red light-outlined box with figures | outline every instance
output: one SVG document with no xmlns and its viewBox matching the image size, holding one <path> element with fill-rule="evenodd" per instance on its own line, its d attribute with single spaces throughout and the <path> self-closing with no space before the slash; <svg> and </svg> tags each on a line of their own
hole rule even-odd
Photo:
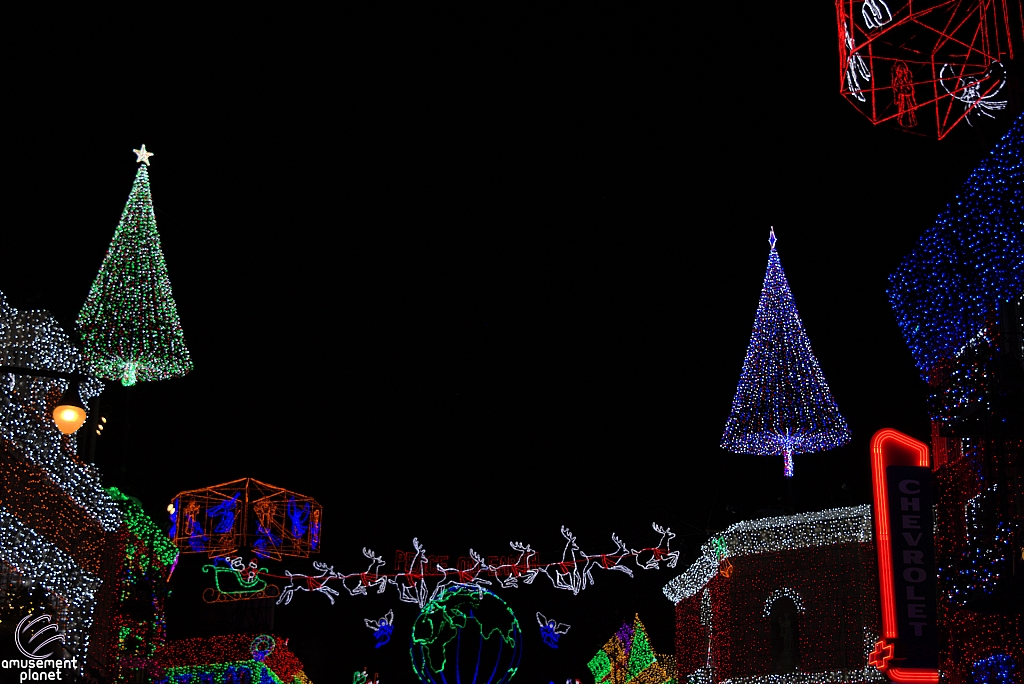
<svg viewBox="0 0 1024 684">
<path fill-rule="evenodd" d="M 1019 0 L 836 0 L 840 93 L 874 124 L 889 122 L 905 130 L 942 139 L 962 121 L 972 126 L 985 118 L 996 118 L 1007 107 L 1008 97 L 1006 62 L 1024 49 L 1024 21 Z"/>
<path fill-rule="evenodd" d="M 218 485 L 179 493 L 172 502 L 172 525 L 170 536 L 181 553 L 204 553 L 213 558 L 249 551 L 259 557 L 278 560 L 283 557 L 306 557 L 320 550 L 322 506 L 310 497 L 249 478 L 245 478 Z"/>
</svg>

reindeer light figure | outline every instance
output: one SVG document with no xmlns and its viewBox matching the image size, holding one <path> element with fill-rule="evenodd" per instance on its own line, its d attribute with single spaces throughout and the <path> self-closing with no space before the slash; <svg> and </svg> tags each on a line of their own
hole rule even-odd
<svg viewBox="0 0 1024 684">
<path fill-rule="evenodd" d="M 583 574 L 591 586 L 595 583 L 591 572 L 595 567 L 607 570 L 621 571 L 633 578 L 633 572 L 630 568 L 622 564 L 624 559 L 630 558 L 633 554 L 620 539 L 617 534 L 613 533 L 612 539 L 616 546 L 616 550 L 609 554 L 592 555 L 582 554 L 586 561 Z"/>
<path fill-rule="evenodd" d="M 529 544 L 523 544 L 519 542 L 510 542 L 510 547 L 514 550 L 521 552 L 515 563 L 492 566 L 488 568 L 497 576 L 502 588 L 518 588 L 518 582 L 521 577 L 526 585 L 532 583 L 541 570 L 537 567 L 531 567 L 531 560 L 535 557 L 537 552 L 531 548 Z"/>
<path fill-rule="evenodd" d="M 386 590 L 388 579 L 386 575 L 377 572 L 382 566 L 386 564 L 382 557 L 376 556 L 372 550 L 363 547 L 362 552 L 364 556 L 371 559 L 366 571 L 358 574 L 359 581 L 352 589 L 348 586 L 346 581 L 350 575 L 347 575 L 342 578 L 343 587 L 353 596 L 358 595 L 366 595 L 369 587 L 377 587 L 377 594 L 383 593 Z"/>
<path fill-rule="evenodd" d="M 647 570 L 656 570 L 660 568 L 660 562 L 665 559 L 669 568 L 675 568 L 679 555 L 679 551 L 670 551 L 670 542 L 676 535 L 667 527 L 663 528 L 656 523 L 652 523 L 652 528 L 662 535 L 657 547 L 643 551 L 631 551 L 635 556 L 638 567 Z M 649 551 L 649 556 L 645 551 Z"/>
<path fill-rule="evenodd" d="M 324 563 L 313 561 L 313 568 L 321 572 L 317 577 L 303 574 L 294 574 L 285 569 L 285 573 L 289 578 L 289 585 L 283 589 L 276 603 L 280 605 L 283 601 L 285 605 L 290 604 L 295 591 L 319 592 L 327 596 L 333 606 L 335 597 L 340 593 L 326 585 L 332 579 L 337 579 L 341 577 L 334 570 L 333 566 L 328 566 Z M 296 584 L 295 579 L 300 578 L 300 583 Z"/>
<path fill-rule="evenodd" d="M 567 527 L 561 526 L 561 533 L 567 540 L 561 562 L 545 567 L 545 572 L 556 588 L 572 591 L 574 595 L 578 595 L 579 591 L 585 588 L 585 581 L 579 570 L 578 565 L 580 561 L 584 556 L 576 542 L 576 538 Z M 554 568 L 554 578 L 548 571 Z"/>
<path fill-rule="evenodd" d="M 489 585 L 493 583 L 478 576 L 483 572 L 490 569 L 483 558 L 471 548 L 468 555 L 476 562 L 471 568 L 464 570 L 443 567 L 437 563 L 437 570 L 443 574 L 443 579 L 439 581 L 429 599 L 433 600 L 439 596 L 446 587 L 457 584 Z M 450 574 L 455 574 L 455 579 L 448 579 Z"/>
<path fill-rule="evenodd" d="M 652 528 L 662 535 L 657 546 L 631 550 L 615 532 L 611 536 L 616 550 L 602 554 L 586 554 L 578 545 L 576 536 L 565 526 L 561 526 L 561 533 L 566 542 L 560 562 L 538 563 L 537 552 L 528 544 L 510 541 L 509 546 L 519 553 L 518 559 L 498 565 L 489 565 L 483 556 L 471 548 L 468 553 L 473 565 L 462 558 L 454 569 L 435 562 L 432 570 L 424 547 L 417 538 L 412 539 L 415 552 L 405 571 L 391 574 L 380 572 L 386 561 L 368 548 L 363 547 L 363 554 L 370 562 L 366 570 L 360 573 L 340 574 L 326 564 L 314 562 L 314 568 L 322 573 L 318 577 L 284 571 L 290 582 L 277 601 L 288 605 L 297 591 L 319 591 L 328 597 L 332 604 L 339 593 L 327 585 L 330 580 L 338 579 L 350 596 L 368 595 L 370 587 L 376 587 L 378 594 L 385 593 L 388 585 L 394 585 L 401 601 L 423 607 L 453 585 L 470 584 L 481 588 L 495 583 L 484 578 L 485 571 L 495 576 L 502 588 L 518 588 L 521 584 L 532 584 L 541 572 L 548 577 L 554 588 L 570 591 L 575 595 L 595 582 L 594 569 L 617 571 L 633 577 L 635 572 L 625 563 L 632 557 L 641 569 L 658 570 L 663 562 L 670 568 L 678 563 L 679 551 L 670 550 L 670 542 L 676 535 L 668 528 L 652 522 Z M 435 584 L 432 578 L 441 577 Z M 348 582 L 357 579 L 353 586 Z"/>
<path fill-rule="evenodd" d="M 416 553 L 409 565 L 410 571 L 406 573 L 397 573 L 393 579 L 389 577 L 388 582 L 395 585 L 399 592 L 400 601 L 417 604 L 421 610 L 428 600 L 429 594 L 426 578 L 427 574 L 428 559 L 423 546 L 419 543 L 418 538 L 414 538 L 413 543 Z"/>
</svg>

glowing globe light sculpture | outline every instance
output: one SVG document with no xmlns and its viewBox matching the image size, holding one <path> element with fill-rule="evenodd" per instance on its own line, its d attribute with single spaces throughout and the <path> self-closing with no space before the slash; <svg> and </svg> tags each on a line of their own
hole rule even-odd
<svg viewBox="0 0 1024 684">
<path fill-rule="evenodd" d="M 850 436 L 846 421 L 840 414 L 814 354 L 798 313 L 775 246 L 776 238 L 772 228 L 769 241 L 771 247 L 768 266 L 751 336 L 739 382 L 720 446 L 735 453 L 784 456 L 784 476 L 793 477 L 793 454 L 830 450 L 849 442 Z"/>
<path fill-rule="evenodd" d="M 412 628 L 411 647 L 412 666 L 420 682 L 428 684 L 502 684 L 511 680 L 518 670 L 522 654 L 522 633 L 517 618 L 509 606 L 495 594 L 475 585 L 457 584 L 449 587 L 423 607 Z"/>
</svg>

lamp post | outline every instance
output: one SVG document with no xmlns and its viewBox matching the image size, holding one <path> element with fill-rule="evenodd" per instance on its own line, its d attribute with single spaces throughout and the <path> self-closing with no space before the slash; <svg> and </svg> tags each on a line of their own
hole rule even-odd
<svg viewBox="0 0 1024 684">
<path fill-rule="evenodd" d="M 93 399 L 88 414 L 79 395 L 79 383 L 84 380 L 97 378 L 82 374 L 4 365 L 0 367 L 0 374 L 10 374 L 18 376 L 33 376 L 67 380 L 69 384 L 54 409 L 52 415 L 55 425 L 62 434 L 69 435 L 79 430 L 88 418 L 90 434 L 88 444 L 89 462 L 94 462 L 95 438 L 99 416 L 98 396 Z"/>
</svg>

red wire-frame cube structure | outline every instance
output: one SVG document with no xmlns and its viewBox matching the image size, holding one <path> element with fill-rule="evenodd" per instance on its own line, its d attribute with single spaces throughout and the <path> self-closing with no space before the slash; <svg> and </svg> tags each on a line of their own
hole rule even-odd
<svg viewBox="0 0 1024 684">
<path fill-rule="evenodd" d="M 836 0 L 839 53 L 839 81 L 841 94 L 874 124 L 891 122 L 908 131 L 944 138 L 962 121 L 972 125 L 983 118 L 995 118 L 1007 105 L 1006 62 L 1024 50 L 1024 23 L 1021 0 Z"/>
<path fill-rule="evenodd" d="M 249 478 L 244 478 L 214 486 L 181 492 L 173 500 L 172 526 L 170 536 L 181 553 L 205 553 L 211 558 L 228 556 L 246 550 L 259 557 L 278 560 L 285 556 L 304 558 L 319 551 L 322 516 L 322 506 L 310 497 Z"/>
</svg>

